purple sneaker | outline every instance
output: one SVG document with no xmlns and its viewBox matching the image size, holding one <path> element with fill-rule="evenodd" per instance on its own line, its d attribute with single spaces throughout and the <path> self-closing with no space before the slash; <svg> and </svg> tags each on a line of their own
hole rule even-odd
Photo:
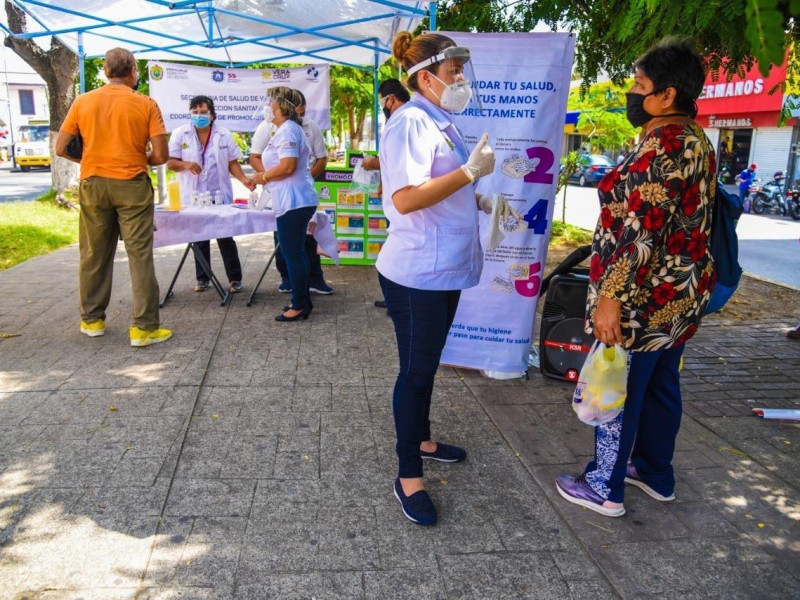
<svg viewBox="0 0 800 600">
<path fill-rule="evenodd" d="M 606 500 L 596 493 L 586 482 L 583 476 L 575 477 L 567 475 L 560 475 L 556 480 L 556 488 L 560 495 L 566 500 L 574 504 L 582 506 L 605 516 L 614 517 L 619 517 L 625 515 L 625 509 L 622 505 L 618 508 L 612 508 L 603 506 Z"/>
<path fill-rule="evenodd" d="M 635 467 L 632 463 L 628 463 L 626 472 L 625 483 L 630 484 L 644 491 L 646 494 L 660 502 L 667 502 L 675 500 L 675 494 L 673 493 L 668 496 L 664 496 L 645 483 L 638 474 Z"/>
</svg>

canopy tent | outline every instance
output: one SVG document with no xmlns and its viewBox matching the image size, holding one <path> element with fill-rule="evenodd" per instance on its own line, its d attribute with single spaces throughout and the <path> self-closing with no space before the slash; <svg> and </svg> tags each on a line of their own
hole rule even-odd
<svg viewBox="0 0 800 600">
<path fill-rule="evenodd" d="M 56 36 L 77 54 L 86 57 L 100 57 L 109 49 L 122 44 L 143 59 L 174 60 L 201 60 L 216 64 L 238 67 L 258 62 L 320 63 L 331 62 L 355 66 L 374 65 L 376 55 L 388 58 L 393 37 L 399 30 L 413 30 L 430 9 L 434 19 L 436 2 L 413 0 L 180 0 L 173 2 L 162 0 L 10 0 L 29 16 L 29 32 L 15 35 L 8 30 L 4 14 L 0 20 L 0 26 L 8 35 L 23 38 Z"/>
<path fill-rule="evenodd" d="M 377 68 L 391 53 L 391 43 L 398 31 L 414 29 L 424 17 L 430 15 L 431 29 L 435 29 L 436 2 L 416 0 L 177 0 L 173 2 L 162 0 L 11 0 L 12 4 L 24 11 L 28 18 L 28 31 L 17 35 L 9 30 L 5 12 L 0 13 L 0 29 L 8 36 L 33 39 L 55 36 L 81 58 L 81 90 L 84 90 L 83 59 L 103 56 L 110 48 L 122 46 L 134 52 L 137 58 L 180 61 L 196 60 L 232 67 L 242 67 L 257 63 L 335 63 L 373 70 L 377 97 Z"/>
</svg>

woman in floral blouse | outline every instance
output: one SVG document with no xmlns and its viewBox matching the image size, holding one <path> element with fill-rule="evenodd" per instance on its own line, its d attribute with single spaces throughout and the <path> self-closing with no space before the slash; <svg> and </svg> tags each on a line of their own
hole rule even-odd
<svg viewBox="0 0 800 600">
<path fill-rule="evenodd" d="M 716 167 L 714 151 L 702 128 L 693 120 L 705 77 L 704 63 L 688 40 L 667 39 L 650 49 L 635 65 L 634 83 L 627 95 L 627 116 L 633 125 L 642 127 L 640 141 L 633 151 L 598 184 L 601 212 L 593 240 L 587 310 L 587 330 L 606 345 L 619 344 L 631 352 L 625 408 L 616 419 L 595 428 L 595 458 L 579 477 L 560 475 L 555 483 L 562 498 L 608 516 L 622 516 L 625 482 L 639 488 L 658 501 L 673 501 L 675 483 L 672 460 L 681 417 L 679 366 L 685 343 L 696 333 L 715 282 L 714 269 L 709 247 Z"/>
</svg>

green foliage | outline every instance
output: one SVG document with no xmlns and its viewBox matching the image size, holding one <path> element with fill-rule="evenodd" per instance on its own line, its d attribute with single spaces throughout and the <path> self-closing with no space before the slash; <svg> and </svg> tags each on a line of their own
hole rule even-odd
<svg viewBox="0 0 800 600">
<path fill-rule="evenodd" d="M 578 132 L 587 137 L 589 142 L 595 147 L 609 149 L 618 150 L 627 144 L 630 139 L 635 138 L 637 131 L 629 122 L 625 114 L 625 94 L 629 86 L 629 81 L 621 87 L 609 82 L 592 85 L 581 94 L 576 90 L 571 92 L 568 101 L 568 109 L 582 111 L 577 125 Z"/>
<path fill-rule="evenodd" d="M 570 176 L 577 171 L 580 164 L 580 153 L 577 151 L 572 151 L 561 157 L 561 169 L 558 176 L 556 194 L 567 186 Z"/>
<path fill-rule="evenodd" d="M 439 3 L 438 28 L 442 30 L 461 31 L 528 31 L 540 22 L 552 27 L 570 30 L 577 34 L 576 53 L 576 69 L 588 84 L 596 80 L 602 72 L 608 73 L 617 84 L 631 74 L 631 68 L 636 59 L 655 43 L 669 34 L 695 37 L 699 49 L 709 60 L 709 68 L 714 71 L 721 67 L 728 76 L 752 66 L 757 59 L 762 73 L 767 74 L 772 64 L 781 64 L 787 51 L 800 40 L 800 0 L 687 0 L 683 2 L 665 2 L 657 0 L 443 0 Z M 796 62 L 790 66 L 787 79 L 790 85 L 800 81 L 800 65 Z"/>
<path fill-rule="evenodd" d="M 361 134 L 365 120 L 372 118 L 374 105 L 374 81 L 372 72 L 345 66 L 331 65 L 331 122 L 334 135 L 343 141 L 344 137 L 341 124 L 346 123 L 352 148 L 357 146 L 361 139 Z M 378 76 L 379 82 L 392 77 L 396 77 L 397 67 L 392 59 L 379 68 Z"/>
<path fill-rule="evenodd" d="M 565 245 L 575 247 L 592 243 L 592 232 L 563 222 L 554 220 L 551 226 L 551 236 L 549 241 L 549 245 L 554 246 Z"/>
<path fill-rule="evenodd" d="M 78 211 L 70 210 L 58 206 L 51 200 L 56 195 L 52 192 L 35 202 L 12 202 L 0 204 L 0 270 L 4 270 L 29 259 L 76 242 L 78 238 Z"/>
</svg>

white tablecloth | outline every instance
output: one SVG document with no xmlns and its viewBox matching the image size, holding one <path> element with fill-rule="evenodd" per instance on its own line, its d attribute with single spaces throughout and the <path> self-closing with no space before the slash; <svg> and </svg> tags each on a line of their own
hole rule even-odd
<svg viewBox="0 0 800 600">
<path fill-rule="evenodd" d="M 272 211 L 252 210 L 225 205 L 204 208 L 194 207 L 186 207 L 177 212 L 155 209 L 155 221 L 154 248 L 193 242 L 275 231 L 276 227 L 276 217 Z M 314 237 L 327 255 L 338 265 L 338 246 L 328 217 L 325 213 L 319 212 L 314 216 L 317 224 L 314 233 Z"/>
</svg>

